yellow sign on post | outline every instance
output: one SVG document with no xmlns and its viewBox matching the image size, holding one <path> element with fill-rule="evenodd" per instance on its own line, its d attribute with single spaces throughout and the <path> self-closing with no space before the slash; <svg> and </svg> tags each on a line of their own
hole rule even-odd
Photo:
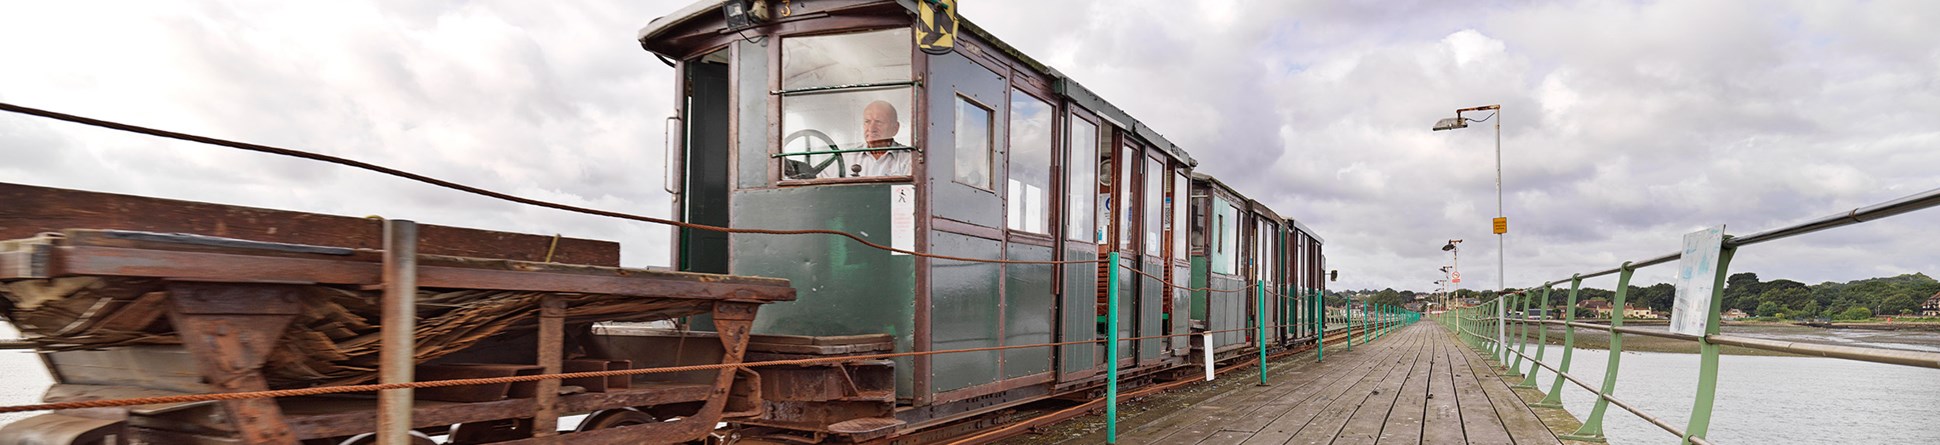
<svg viewBox="0 0 1940 445">
<path fill-rule="evenodd" d="M 1498 217 L 1493 219 L 1493 234 L 1506 234 L 1508 230 L 1508 223 L 1506 217 Z"/>
<path fill-rule="evenodd" d="M 958 28 L 957 19 L 956 0 L 916 0 L 919 19 L 914 37 L 919 48 L 926 53 L 936 55 L 947 54 L 953 50 L 954 38 Z"/>
</svg>

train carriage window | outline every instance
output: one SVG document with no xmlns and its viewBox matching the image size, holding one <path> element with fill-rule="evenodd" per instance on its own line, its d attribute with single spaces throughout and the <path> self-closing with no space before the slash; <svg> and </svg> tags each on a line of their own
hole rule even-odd
<svg viewBox="0 0 1940 445">
<path fill-rule="evenodd" d="M 830 35 L 791 37 L 782 39 L 782 118 L 781 164 L 784 179 L 798 179 L 909 176 L 915 150 L 909 146 L 912 81 L 909 28 Z"/>
<path fill-rule="evenodd" d="M 1146 158 L 1143 199 L 1144 203 L 1143 214 L 1144 223 L 1142 226 L 1144 237 L 1142 246 L 1144 254 L 1152 256 L 1162 256 L 1164 246 L 1161 242 L 1161 227 L 1165 214 L 1162 208 L 1165 171 L 1163 162 L 1153 158 Z"/>
<path fill-rule="evenodd" d="M 1068 120 L 1068 138 L 1070 149 L 1070 161 L 1066 163 L 1069 173 L 1068 219 L 1067 238 L 1076 241 L 1101 242 L 1104 236 L 1097 228 L 1095 217 L 1094 198 L 1096 194 L 1096 178 L 1098 135 L 1098 127 L 1091 122 L 1071 116 Z"/>
<path fill-rule="evenodd" d="M 1215 253 L 1210 261 L 1213 272 L 1224 274 L 1239 274 L 1239 260 L 1241 256 L 1238 247 L 1240 211 L 1228 201 L 1215 197 L 1212 210 L 1215 216 Z"/>
<path fill-rule="evenodd" d="M 1051 230 L 1049 209 L 1050 197 L 1053 112 L 1049 104 L 1022 91 L 1011 91 L 1007 182 L 1008 208 L 1008 227 L 1012 230 L 1049 235 Z"/>
<path fill-rule="evenodd" d="M 955 135 L 954 180 L 960 183 L 984 189 L 991 189 L 992 132 L 993 110 L 960 95 L 956 97 L 954 131 Z"/>
<path fill-rule="evenodd" d="M 1173 258 L 1182 260 L 1187 258 L 1187 244 L 1188 234 L 1187 225 L 1189 201 L 1188 197 L 1189 184 L 1185 175 L 1176 171 L 1173 176 L 1173 191 L 1170 198 L 1172 202 L 1171 206 L 1173 234 Z"/>
<path fill-rule="evenodd" d="M 1134 218 L 1135 203 L 1133 197 L 1137 183 L 1133 181 L 1136 167 L 1140 158 L 1136 147 L 1128 142 L 1123 147 L 1117 163 L 1120 174 L 1116 177 L 1118 184 L 1116 191 L 1119 198 L 1115 204 L 1115 209 L 1118 213 L 1115 220 L 1118 226 L 1118 249 L 1123 250 L 1131 250 L 1132 242 L 1136 235 L 1133 231 L 1134 224 L 1138 221 Z"/>
<path fill-rule="evenodd" d="M 782 89 L 789 90 L 900 82 L 912 80 L 910 28 L 895 28 L 885 30 L 829 35 L 824 35 L 783 38 Z"/>
</svg>

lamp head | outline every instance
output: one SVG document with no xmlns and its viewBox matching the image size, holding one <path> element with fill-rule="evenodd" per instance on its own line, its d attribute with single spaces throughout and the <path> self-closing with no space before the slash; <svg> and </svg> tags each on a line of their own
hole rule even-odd
<svg viewBox="0 0 1940 445">
<path fill-rule="evenodd" d="M 1432 129 L 1435 131 L 1458 129 L 1467 127 L 1467 121 L 1465 118 L 1459 117 L 1440 119 Z"/>
</svg>

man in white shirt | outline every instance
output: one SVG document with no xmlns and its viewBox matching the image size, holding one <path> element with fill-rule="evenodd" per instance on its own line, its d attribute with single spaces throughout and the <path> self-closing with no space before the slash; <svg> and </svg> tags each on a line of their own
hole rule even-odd
<svg viewBox="0 0 1940 445">
<path fill-rule="evenodd" d="M 899 133 L 900 126 L 896 109 L 889 103 L 878 100 L 868 104 L 864 107 L 862 129 L 865 143 L 863 148 L 885 148 L 902 146 L 894 141 L 894 137 Z M 849 175 L 861 177 L 906 176 L 910 174 L 911 168 L 912 150 L 896 150 L 894 151 L 871 151 L 859 153 L 852 167 L 860 174 Z"/>
</svg>

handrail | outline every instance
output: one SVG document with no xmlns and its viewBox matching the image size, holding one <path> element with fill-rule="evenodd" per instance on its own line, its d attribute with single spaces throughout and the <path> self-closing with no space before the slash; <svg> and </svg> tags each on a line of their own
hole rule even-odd
<svg viewBox="0 0 1940 445">
<path fill-rule="evenodd" d="M 1679 252 L 1624 263 L 1615 268 L 1576 275 L 1501 294 L 1479 305 L 1449 310 L 1436 320 L 1474 349 L 1485 353 L 1490 361 L 1506 368 L 1505 375 L 1521 375 L 1524 368 L 1529 373 L 1517 387 L 1536 388 L 1536 370 L 1545 368 L 1556 374 L 1544 399 L 1530 406 L 1560 408 L 1562 383 L 1566 380 L 1597 395 L 1596 405 L 1576 433 L 1560 436 L 1568 440 L 1604 441 L 1602 422 L 1607 404 L 1613 404 L 1681 438 L 1686 443 L 1705 444 L 1715 395 L 1721 346 L 1730 345 L 1752 349 L 1884 364 L 1940 369 L 1940 353 L 1870 347 L 1786 341 L 1724 335 L 1721 331 L 1722 295 L 1731 260 L 1738 248 L 1834 228 L 1844 227 L 1929 208 L 1940 207 L 1940 188 L 1743 236 L 1726 236 L 1712 277 L 1713 283 L 1711 303 L 1703 315 L 1708 322 L 1703 336 L 1625 327 L 1622 310 L 1614 311 L 1609 325 L 1575 321 L 1575 308 L 1582 279 L 1620 274 L 1612 305 L 1621 308 L 1628 296 L 1629 281 L 1636 269 L 1680 260 Z M 1638 335 L 1696 342 L 1700 345 L 1699 379 L 1688 426 L 1680 429 L 1612 396 L 1618 374 L 1624 335 Z M 1579 328 L 1610 332 L 1609 355 L 1601 389 L 1568 373 L 1575 346 L 1574 332 Z M 1564 283 L 1571 284 L 1562 320 L 1533 320 L 1503 316 L 1518 301 L 1526 315 L 1532 307 L 1552 308 L 1548 297 L 1553 288 Z M 1563 327 L 1563 355 L 1555 365 L 1545 361 L 1548 325 Z M 1519 328 L 1514 336 L 1507 333 L 1508 322 Z M 1532 342 L 1537 346 L 1533 355 L 1527 352 Z M 1531 325 L 1537 326 L 1532 340 Z"/>
</svg>

